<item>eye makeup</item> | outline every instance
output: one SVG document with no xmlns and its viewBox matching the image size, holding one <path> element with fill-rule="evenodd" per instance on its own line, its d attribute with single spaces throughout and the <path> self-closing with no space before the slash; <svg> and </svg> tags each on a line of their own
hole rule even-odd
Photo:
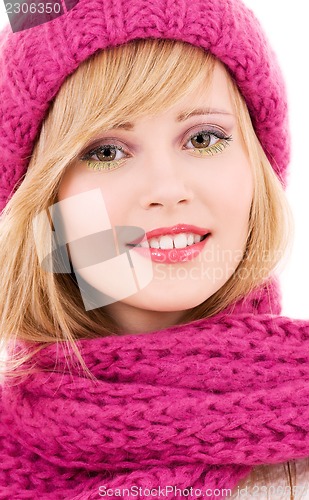
<svg viewBox="0 0 309 500">
<path fill-rule="evenodd" d="M 88 169 L 96 171 L 108 171 L 117 169 L 122 166 L 131 155 L 121 146 L 114 144 L 104 144 L 102 143 L 96 147 L 93 147 L 80 158 L 80 161 L 86 162 Z M 192 148 L 184 147 L 183 150 L 189 151 L 189 154 L 198 157 L 213 156 L 217 154 L 222 153 L 232 140 L 232 135 L 228 136 L 220 129 L 209 126 L 207 129 L 198 130 L 190 135 L 185 144 L 185 145 L 191 141 L 195 142 Z M 118 154 L 123 154 L 126 156 L 116 159 Z M 112 156 L 112 161 L 108 158 Z M 95 155 L 97 159 L 92 158 Z"/>
<path fill-rule="evenodd" d="M 203 140 L 195 141 L 197 144 L 201 142 L 206 144 L 206 147 L 202 148 L 197 146 L 194 148 L 189 148 L 187 149 L 189 153 L 195 156 L 213 156 L 218 153 L 222 152 L 232 140 L 232 135 L 228 136 L 222 131 L 218 129 L 207 129 L 196 132 L 190 136 L 187 142 L 191 141 L 195 138 L 200 138 Z M 218 139 L 218 141 L 211 145 L 212 138 Z M 204 141 L 204 137 L 208 138 Z M 192 149 L 192 153 L 190 152 Z"/>
<path fill-rule="evenodd" d="M 91 150 L 84 155 L 81 159 L 81 161 L 86 161 L 89 169 L 100 171 L 102 170 L 106 171 L 113 170 L 120 167 L 124 162 L 127 158 L 121 158 L 117 160 L 108 160 L 108 156 L 115 154 L 116 157 L 118 152 L 124 153 L 124 149 L 120 146 L 112 144 L 112 145 L 109 144 L 105 145 L 103 144 Z M 93 160 L 90 158 L 96 154 L 98 161 Z M 102 161 L 105 157 L 108 161 Z M 109 151 L 113 153 L 108 154 Z"/>
</svg>

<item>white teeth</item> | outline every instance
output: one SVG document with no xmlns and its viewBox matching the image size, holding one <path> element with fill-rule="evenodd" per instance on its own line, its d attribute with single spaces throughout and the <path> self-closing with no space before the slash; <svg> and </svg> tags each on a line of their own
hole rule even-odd
<svg viewBox="0 0 309 500">
<path fill-rule="evenodd" d="M 172 235 L 165 235 L 158 238 L 152 238 L 148 241 L 150 242 L 144 241 L 139 245 L 144 247 L 167 249 L 178 248 L 178 249 L 186 247 L 200 242 L 202 237 L 203 236 L 197 235 L 192 234 L 194 233 L 181 233 L 174 236 Z"/>
<path fill-rule="evenodd" d="M 191 245 L 194 243 L 194 235 L 190 233 L 187 238 L 188 243 L 186 244 Z"/>
<path fill-rule="evenodd" d="M 159 240 L 155 238 L 152 238 L 149 242 L 149 246 L 152 248 L 159 248 Z"/>
<path fill-rule="evenodd" d="M 147 240 L 143 241 L 140 243 L 140 246 L 145 248 L 149 248 L 149 244 Z"/>
<path fill-rule="evenodd" d="M 182 233 L 175 235 L 174 240 L 175 249 L 176 248 L 185 248 L 189 243 L 188 244 L 188 239 L 186 235 L 187 234 Z"/>
<path fill-rule="evenodd" d="M 173 238 L 170 236 L 165 235 L 165 236 L 160 237 L 159 244 L 161 249 L 172 249 L 173 247 Z"/>
</svg>

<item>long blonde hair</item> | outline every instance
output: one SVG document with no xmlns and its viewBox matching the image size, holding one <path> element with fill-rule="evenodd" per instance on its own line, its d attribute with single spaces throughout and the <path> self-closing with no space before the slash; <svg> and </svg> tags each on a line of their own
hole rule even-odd
<svg viewBox="0 0 309 500">
<path fill-rule="evenodd" d="M 46 246 L 43 223 L 36 228 L 35 244 L 32 223 L 35 217 L 55 202 L 60 181 L 67 166 L 76 159 L 84 146 L 97 132 L 118 124 L 167 109 L 188 93 L 210 83 L 216 59 L 210 53 L 186 43 L 169 40 L 135 40 L 125 45 L 99 52 L 88 59 L 64 82 L 44 121 L 24 179 L 4 210 L 0 227 L 0 340 L 4 346 L 13 345 L 17 339 L 33 347 L 19 352 L 19 357 L 12 357 L 5 363 L 6 376 L 15 374 L 15 369 L 48 343 L 61 342 L 72 347 L 83 368 L 88 371 L 74 343 L 75 339 L 121 334 L 117 324 L 102 308 L 85 312 L 77 285 L 70 275 L 47 273 L 40 267 L 36 252 L 36 243 Z M 242 260 L 234 273 L 224 286 L 204 302 L 187 313 L 185 321 L 213 316 L 230 304 L 243 297 L 267 279 L 286 255 L 293 230 L 292 216 L 282 187 L 255 134 L 246 104 L 228 70 L 226 70 L 230 91 L 242 138 L 250 160 L 254 177 L 254 193 L 250 216 L 247 246 Z M 51 246 L 43 251 L 51 250 Z"/>
<path fill-rule="evenodd" d="M 44 246 L 45 254 L 52 250 L 50 241 L 46 249 L 46 227 L 43 222 L 36 227 L 36 243 L 34 239 L 32 223 L 36 216 L 55 202 L 60 181 L 67 166 L 77 158 L 84 146 L 97 132 L 139 117 L 166 110 L 189 92 L 193 92 L 203 85 L 207 86 L 211 80 L 216 60 L 210 53 L 186 43 L 168 40 L 136 40 L 125 45 L 98 52 L 82 64 L 63 84 L 44 121 L 24 179 L 4 210 L 0 236 L 0 322 L 1 342 L 6 345 L 18 339 L 29 343 L 39 349 L 48 343 L 66 341 L 75 349 L 74 340 L 79 338 L 121 334 L 118 324 L 101 308 L 86 312 L 76 283 L 71 275 L 48 273 L 40 267 L 35 246 Z M 247 246 L 243 258 L 235 272 L 223 287 L 204 302 L 187 313 L 184 322 L 214 315 L 264 282 L 274 270 L 286 252 L 292 231 L 292 217 L 283 189 L 254 132 L 247 106 L 231 76 L 227 72 L 229 87 L 244 144 L 248 153 L 254 176 L 254 193 L 250 216 Z M 19 360 L 9 359 L 16 367 L 24 359 L 21 355 Z M 82 362 L 76 349 L 77 358 Z"/>
</svg>

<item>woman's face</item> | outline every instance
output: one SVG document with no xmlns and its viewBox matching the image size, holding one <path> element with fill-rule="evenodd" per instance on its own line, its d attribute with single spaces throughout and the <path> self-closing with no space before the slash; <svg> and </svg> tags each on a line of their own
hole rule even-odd
<svg viewBox="0 0 309 500">
<path fill-rule="evenodd" d="M 107 237 L 119 235 L 116 225 L 126 229 L 115 258 L 102 256 L 102 263 L 94 264 L 79 258 L 77 247 L 69 247 L 72 264 L 84 280 L 97 290 L 113 298 L 104 308 L 126 332 L 137 333 L 163 328 L 180 321 L 185 311 L 202 303 L 217 291 L 231 276 L 241 260 L 247 239 L 249 214 L 253 195 L 253 178 L 248 158 L 241 139 L 228 88 L 226 76 L 221 64 L 217 62 L 211 87 L 189 94 L 166 112 L 136 120 L 131 126 L 103 131 L 82 153 L 79 159 L 69 166 L 63 177 L 58 194 L 58 202 L 67 200 L 68 204 L 60 204 L 68 242 L 104 230 Z M 146 234 L 142 241 L 143 248 L 125 245 L 137 237 L 131 227 L 140 227 Z M 89 239 L 87 249 L 92 250 L 97 240 Z M 196 109 L 189 117 L 182 116 L 188 110 Z"/>
</svg>

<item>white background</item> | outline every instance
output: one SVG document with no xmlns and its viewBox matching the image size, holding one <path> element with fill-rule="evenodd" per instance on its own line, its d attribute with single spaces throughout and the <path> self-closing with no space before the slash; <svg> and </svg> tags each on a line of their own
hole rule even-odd
<svg viewBox="0 0 309 500">
<path fill-rule="evenodd" d="M 292 161 L 290 167 L 291 171 L 287 193 L 295 219 L 295 238 L 291 255 L 280 275 L 283 297 L 283 314 L 288 316 L 309 319 L 309 300 L 307 286 L 309 280 L 308 249 L 309 238 L 307 237 L 309 209 L 309 167 L 308 163 L 309 143 L 309 107 L 308 68 L 309 32 L 308 23 L 308 9 L 306 0 L 295 0 L 295 2 L 280 2 L 276 0 L 243 0 L 252 9 L 261 22 L 276 52 L 286 80 L 290 110 L 290 119 L 292 135 Z M 3 1 L 0 0 L 0 29 L 8 22 Z"/>
</svg>

